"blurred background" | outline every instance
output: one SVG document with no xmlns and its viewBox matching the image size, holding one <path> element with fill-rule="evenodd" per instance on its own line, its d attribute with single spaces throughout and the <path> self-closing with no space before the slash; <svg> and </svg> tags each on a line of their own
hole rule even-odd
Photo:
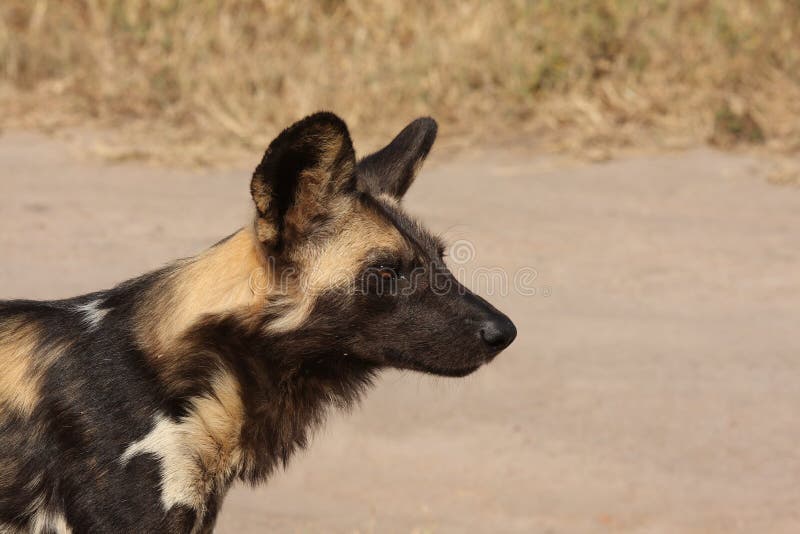
<svg viewBox="0 0 800 534">
<path fill-rule="evenodd" d="M 262 488 L 236 487 L 224 505 L 218 532 L 800 533 L 800 335 L 800 4 L 797 0 L 517 1 L 362 2 L 336 1 L 2 0 L 0 13 L 0 298 L 61 298 L 106 287 L 207 247 L 248 220 L 248 177 L 269 141 L 288 124 L 320 108 L 335 111 L 350 125 L 359 155 L 380 147 L 414 117 L 430 114 L 440 122 L 440 140 L 404 204 L 452 243 L 469 243 L 470 254 L 457 260 L 467 282 L 479 269 L 497 269 L 511 279 L 525 271 L 527 290 L 474 287 L 517 322 L 517 342 L 495 362 L 463 381 L 388 372 L 353 414 L 333 414 L 308 451 Z"/>
<path fill-rule="evenodd" d="M 443 124 L 446 135 L 480 141 L 536 139 L 543 149 L 567 151 L 600 160 L 626 147 L 682 148 L 709 141 L 717 145 L 761 144 L 780 152 L 800 148 L 800 88 L 799 5 L 795 0 L 519 1 L 364 2 L 337 0 L 302 2 L 275 0 L 182 2 L 175 0 L 5 0 L 0 7 L 0 105 L 6 126 L 48 129 L 79 126 L 113 130 L 116 138 L 103 155 L 115 159 L 150 158 L 169 162 L 215 164 L 262 148 L 273 132 L 314 108 L 338 110 L 365 139 L 394 130 L 397 118 L 431 113 Z"/>
</svg>

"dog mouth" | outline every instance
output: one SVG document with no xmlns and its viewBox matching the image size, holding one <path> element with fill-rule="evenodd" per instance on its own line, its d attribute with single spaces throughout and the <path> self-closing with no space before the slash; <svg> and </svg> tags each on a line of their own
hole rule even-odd
<svg viewBox="0 0 800 534">
<path fill-rule="evenodd" d="M 479 369 L 484 364 L 482 363 L 465 367 L 449 368 L 430 366 L 422 366 L 420 371 L 438 376 L 452 377 L 456 378 L 468 376 Z"/>
<path fill-rule="evenodd" d="M 444 366 L 432 364 L 425 362 L 412 361 L 406 359 L 397 365 L 398 368 L 410 370 L 438 376 L 451 377 L 463 377 L 473 373 L 486 363 L 485 361 L 480 361 L 476 363 L 460 366 Z"/>
<path fill-rule="evenodd" d="M 409 356 L 401 351 L 394 350 L 390 350 L 384 353 L 386 363 L 395 368 L 419 372 L 437 376 L 450 377 L 463 377 L 471 374 L 493 359 L 494 355 L 487 357 L 474 358 L 472 361 L 448 362 L 447 363 L 415 358 Z"/>
</svg>

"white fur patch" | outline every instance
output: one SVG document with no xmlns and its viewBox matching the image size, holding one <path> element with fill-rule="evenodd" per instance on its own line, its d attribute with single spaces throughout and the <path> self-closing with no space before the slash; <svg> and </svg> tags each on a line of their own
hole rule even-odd
<svg viewBox="0 0 800 534">
<path fill-rule="evenodd" d="M 202 507 L 203 489 L 196 486 L 201 479 L 200 469 L 191 451 L 186 446 L 188 441 L 185 429 L 178 423 L 172 421 L 162 415 L 156 418 L 156 423 L 152 430 L 142 439 L 131 444 L 122 455 L 121 460 L 125 464 L 132 458 L 140 454 L 151 454 L 159 458 L 161 470 L 161 501 L 166 511 L 176 504 L 184 504 L 197 510 Z"/>
<path fill-rule="evenodd" d="M 40 508 L 33 516 L 31 520 L 31 532 L 35 534 L 55 532 L 58 534 L 71 534 L 72 530 L 69 526 L 63 514 L 44 508 Z"/>
<path fill-rule="evenodd" d="M 28 512 L 30 515 L 29 523 L 25 529 L 18 529 L 5 524 L 0 524 L 0 534 L 14 534 L 18 533 L 25 534 L 37 534 L 50 533 L 54 532 L 58 534 L 72 534 L 72 529 L 68 524 L 64 515 L 57 509 L 51 508 L 45 504 L 46 501 L 44 493 L 38 493 L 32 500 L 28 507 Z M 31 477 L 25 484 L 26 489 L 32 490 L 40 485 L 42 478 L 42 474 L 38 473 Z"/>
<path fill-rule="evenodd" d="M 238 389 L 238 384 L 229 373 L 221 372 L 212 379 L 212 390 L 210 394 L 194 398 L 188 413 L 177 422 L 170 419 L 163 414 L 157 414 L 154 418 L 154 426 L 142 439 L 130 444 L 120 458 L 123 465 L 139 454 L 150 454 L 159 460 L 161 479 L 160 486 L 162 506 L 166 512 L 179 503 L 197 511 L 197 525 L 202 524 L 206 501 L 214 488 L 226 488 L 231 476 L 241 469 L 244 460 L 239 442 L 244 411 Z"/>
<path fill-rule="evenodd" d="M 102 309 L 100 306 L 104 303 L 100 300 L 95 300 L 76 307 L 76 311 L 77 311 L 83 314 L 83 322 L 89 326 L 92 329 L 96 328 L 106 315 L 110 309 Z"/>
</svg>

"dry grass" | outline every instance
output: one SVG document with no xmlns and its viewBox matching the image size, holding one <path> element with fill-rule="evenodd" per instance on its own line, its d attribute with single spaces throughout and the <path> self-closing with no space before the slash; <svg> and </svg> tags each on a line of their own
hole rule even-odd
<svg viewBox="0 0 800 534">
<path fill-rule="evenodd" d="M 800 145 L 800 0 L 759 0 L 593 1 L 587 0 L 394 2 L 255 0 L 180 2 L 176 0 L 4 0 L 0 5 L 0 108 L 5 126 L 50 128 L 77 126 L 116 132 L 106 155 L 117 158 L 144 157 L 181 164 L 225 161 L 262 148 L 278 129 L 310 111 L 328 107 L 344 116 L 367 145 L 374 134 L 386 134 L 417 114 L 430 114 L 438 118 L 446 135 L 486 140 L 537 139 L 541 147 L 583 153 L 596 158 L 625 146 L 681 147 L 712 139 L 726 146 L 758 140 L 773 150 L 792 152 Z"/>
</svg>

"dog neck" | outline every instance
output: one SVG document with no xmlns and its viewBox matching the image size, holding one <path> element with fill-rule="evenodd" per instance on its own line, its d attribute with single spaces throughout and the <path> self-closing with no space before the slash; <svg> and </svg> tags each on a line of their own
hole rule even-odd
<svg viewBox="0 0 800 534">
<path fill-rule="evenodd" d="M 204 376 L 197 376 L 197 370 L 184 369 L 182 382 L 194 396 L 203 395 L 202 389 L 214 391 L 214 384 L 221 381 L 214 376 L 230 376 L 226 380 L 236 391 L 240 404 L 233 412 L 241 431 L 234 441 L 241 452 L 241 461 L 235 474 L 250 483 L 265 480 L 278 464 L 286 464 L 294 451 L 307 447 L 309 432 L 322 423 L 330 407 L 345 409 L 351 408 L 370 384 L 379 369 L 377 365 L 351 357 L 318 344 L 307 342 L 314 332 L 299 332 L 268 335 L 238 321 L 233 317 L 207 320 L 197 326 L 186 336 L 193 341 L 187 353 L 195 355 L 202 354 L 203 361 L 194 361 L 202 368 L 215 370 Z"/>
<path fill-rule="evenodd" d="M 330 332 L 315 332 L 312 326 L 276 332 L 267 326 L 285 311 L 280 299 L 271 293 L 252 290 L 253 272 L 268 280 L 270 275 L 250 231 L 243 230 L 197 257 L 183 261 L 142 282 L 136 293 L 144 295 L 133 309 L 135 339 L 155 375 L 165 399 L 165 413 L 157 417 L 151 433 L 127 447 L 126 458 L 148 451 L 162 458 L 162 500 L 166 509 L 181 504 L 202 517 L 214 510 L 234 478 L 253 483 L 265 480 L 278 466 L 286 464 L 294 452 L 308 445 L 310 432 L 323 422 L 330 406 L 347 409 L 355 403 L 378 371 L 378 366 L 337 351 L 329 345 Z"/>
</svg>

